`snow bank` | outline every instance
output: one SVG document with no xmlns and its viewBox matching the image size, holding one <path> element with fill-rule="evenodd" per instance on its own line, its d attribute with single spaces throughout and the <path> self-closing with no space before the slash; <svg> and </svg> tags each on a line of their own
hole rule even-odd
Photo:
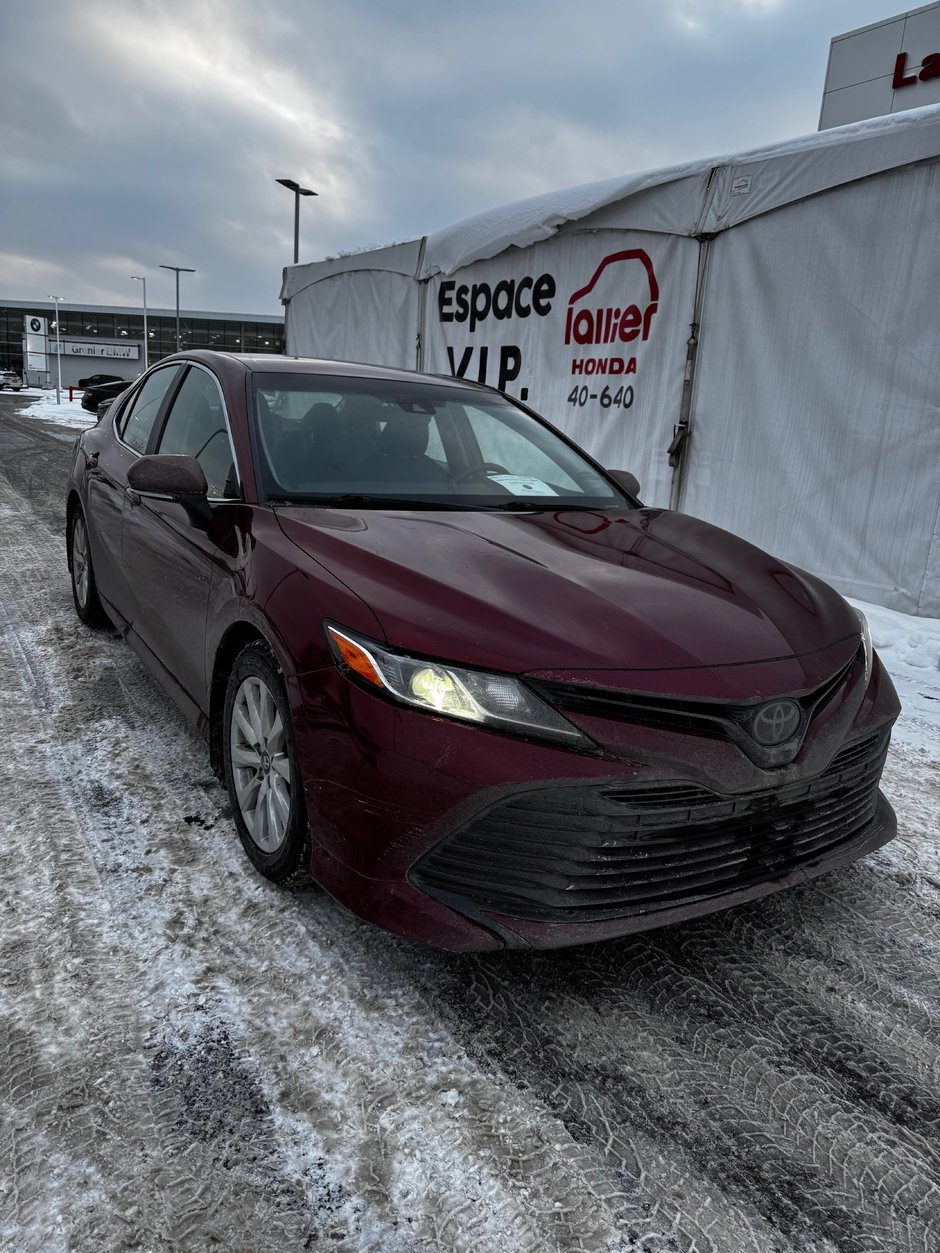
<svg viewBox="0 0 940 1253">
<path fill-rule="evenodd" d="M 868 620 L 875 649 L 894 682 L 902 703 L 902 713 L 893 735 L 914 748 L 922 749 L 932 758 L 940 761 L 940 619 L 908 615 L 877 605 L 851 599 L 851 603 L 864 612 Z"/>
<path fill-rule="evenodd" d="M 54 391 L 50 392 L 34 388 L 22 390 L 21 395 L 36 396 L 35 400 L 18 411 L 18 416 L 40 419 L 53 422 L 74 429 L 86 429 L 95 425 L 97 420 L 95 415 L 81 408 L 79 394 L 69 402 L 67 389 L 62 391 L 62 401 L 57 405 Z"/>
</svg>

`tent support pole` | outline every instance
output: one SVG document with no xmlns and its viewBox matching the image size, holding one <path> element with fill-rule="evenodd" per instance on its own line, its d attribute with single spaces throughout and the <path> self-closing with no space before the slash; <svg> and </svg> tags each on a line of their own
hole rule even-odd
<svg viewBox="0 0 940 1253">
<path fill-rule="evenodd" d="M 714 235 L 700 235 L 698 263 L 693 308 L 693 320 L 690 326 L 690 335 L 687 341 L 687 352 L 678 420 L 673 429 L 673 439 L 667 451 L 673 474 L 670 495 L 670 509 L 676 510 L 680 508 L 686 476 L 686 470 L 692 433 L 692 413 L 697 355 L 700 339 L 701 322 L 711 245 Z"/>
<path fill-rule="evenodd" d="M 420 243 L 414 276 L 418 284 L 419 292 L 415 346 L 415 370 L 420 371 L 424 370 L 424 355 L 427 313 L 427 304 L 430 288 L 430 278 L 422 279 L 422 274 L 427 238 L 423 236 Z"/>
</svg>

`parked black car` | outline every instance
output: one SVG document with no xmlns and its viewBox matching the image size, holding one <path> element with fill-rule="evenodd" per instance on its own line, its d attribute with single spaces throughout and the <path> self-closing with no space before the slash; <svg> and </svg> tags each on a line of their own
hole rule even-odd
<svg viewBox="0 0 940 1253">
<path fill-rule="evenodd" d="M 109 382 L 123 381 L 122 377 L 104 373 L 98 373 L 78 380 L 78 386 L 82 388 L 90 387 Z"/>
<path fill-rule="evenodd" d="M 86 387 L 82 396 L 81 402 L 82 408 L 97 414 L 100 405 L 105 402 L 109 403 L 117 396 L 131 386 L 132 380 L 115 379 L 108 382 Z"/>
</svg>

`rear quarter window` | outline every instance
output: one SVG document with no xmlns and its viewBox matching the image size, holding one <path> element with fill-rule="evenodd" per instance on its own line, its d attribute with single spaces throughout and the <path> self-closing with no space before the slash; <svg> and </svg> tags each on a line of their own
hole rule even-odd
<svg viewBox="0 0 940 1253">
<path fill-rule="evenodd" d="M 117 424 L 118 435 L 127 445 L 139 453 L 145 453 L 157 416 L 167 393 L 179 374 L 180 366 L 170 366 L 156 371 L 150 375 L 124 411 L 118 415 Z"/>
</svg>

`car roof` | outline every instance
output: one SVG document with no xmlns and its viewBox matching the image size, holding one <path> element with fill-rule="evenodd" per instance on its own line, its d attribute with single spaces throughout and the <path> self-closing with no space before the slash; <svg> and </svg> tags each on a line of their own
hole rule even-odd
<svg viewBox="0 0 940 1253">
<path fill-rule="evenodd" d="M 160 364 L 172 361 L 197 361 L 214 368 L 221 373 L 230 373 L 239 368 L 248 373 L 303 374 L 332 375 L 394 381 L 424 382 L 437 384 L 450 383 L 458 387 L 482 391 L 493 391 L 470 380 L 372 364 L 303 357 L 268 354 L 239 354 L 200 349 L 192 350 L 163 359 Z"/>
</svg>

